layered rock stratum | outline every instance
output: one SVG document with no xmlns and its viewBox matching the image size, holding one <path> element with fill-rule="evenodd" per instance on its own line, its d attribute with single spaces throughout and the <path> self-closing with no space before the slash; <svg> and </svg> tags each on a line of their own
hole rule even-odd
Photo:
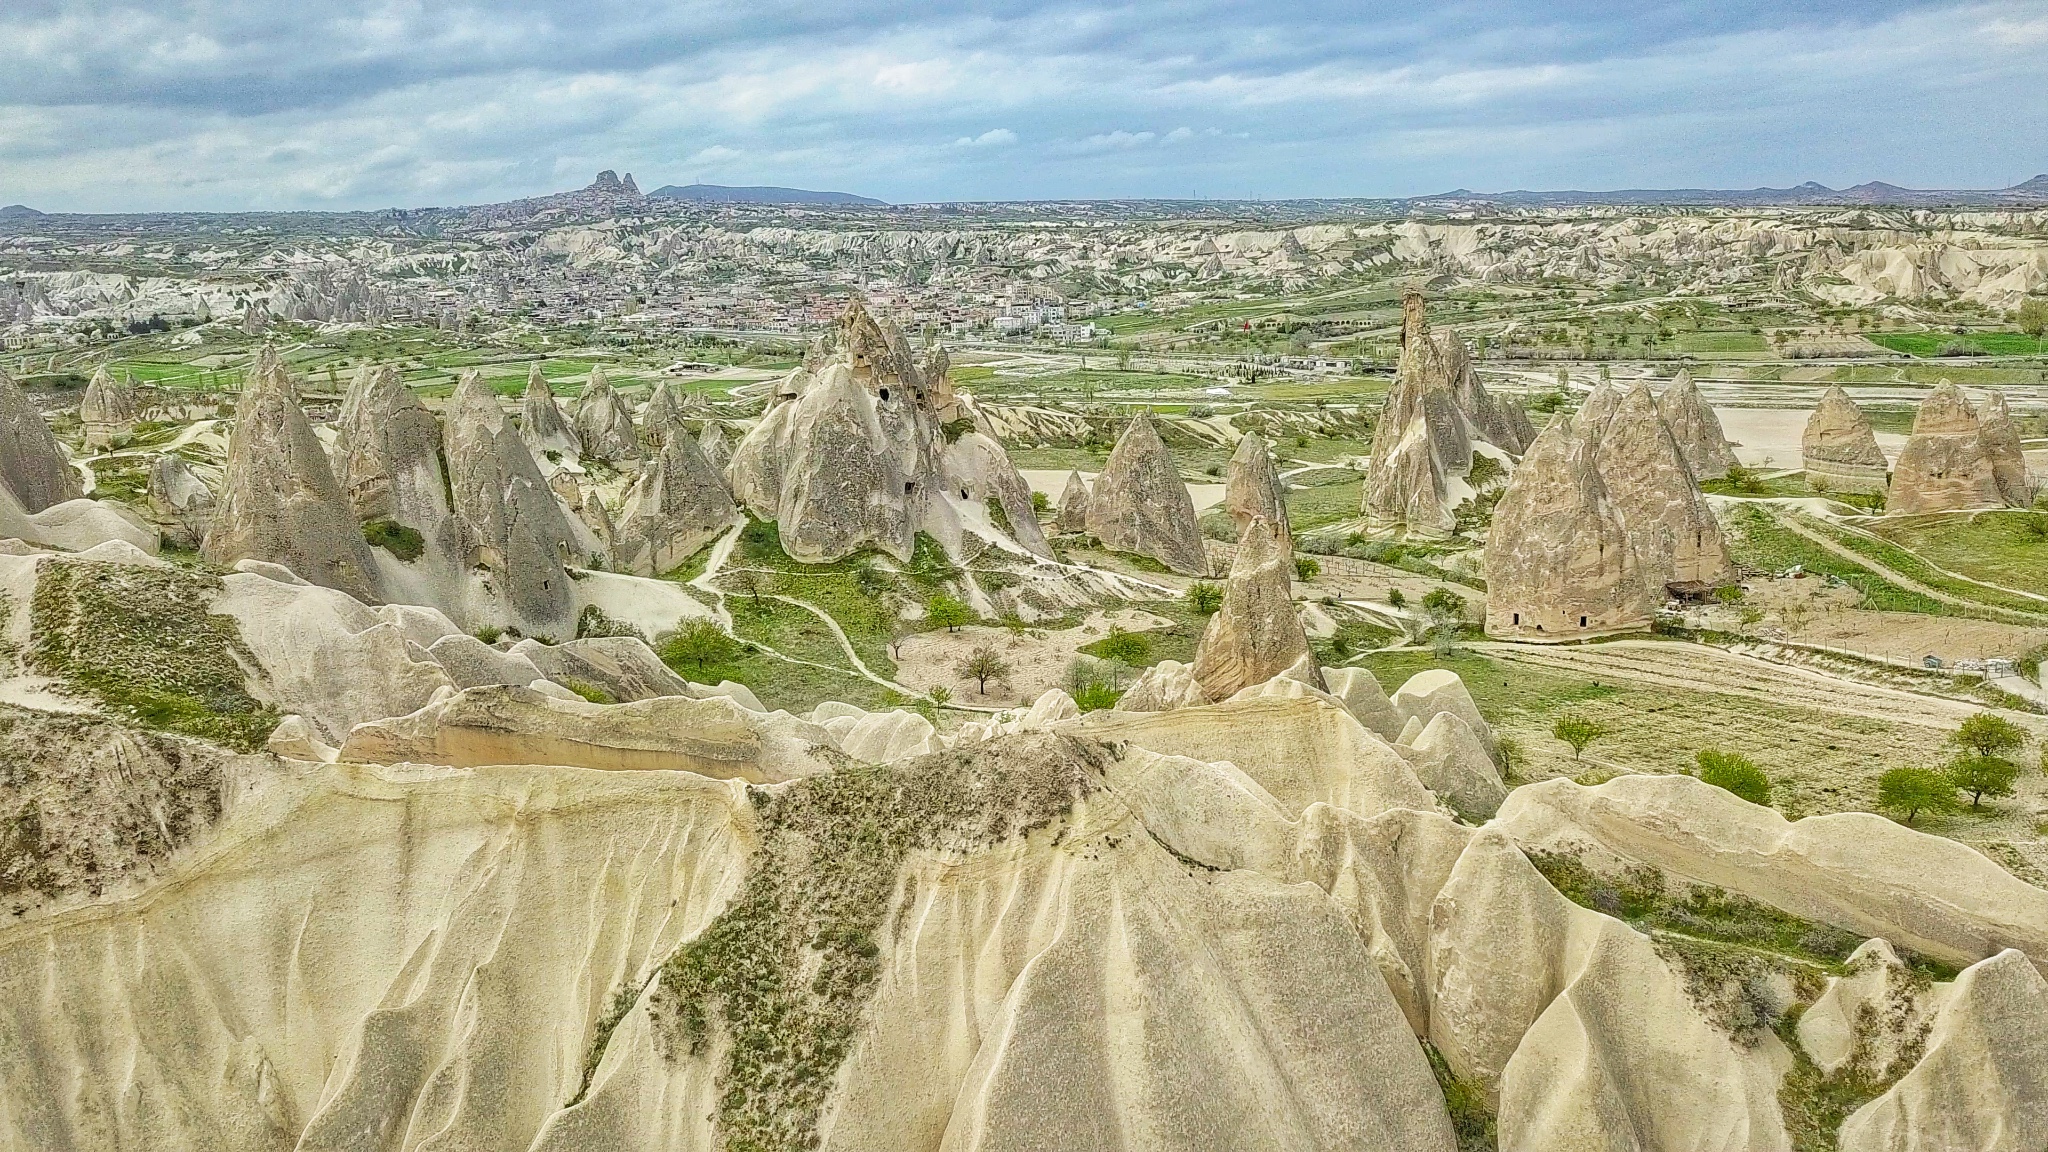
<svg viewBox="0 0 2048 1152">
<path fill-rule="evenodd" d="M 1830 489 L 1858 493 L 1883 493 L 1887 486 L 1889 465 L 1867 418 L 1839 385 L 1829 385 L 1804 427 L 1801 464 L 1810 477 L 1821 478 Z"/>
<path fill-rule="evenodd" d="M 1887 496 L 1886 512 L 1905 515 L 2002 507 L 2008 502 L 1999 485 L 1999 474 L 1976 410 L 1959 388 L 1945 378 L 1920 402 L 1908 442 L 1899 457 Z"/>
</svg>

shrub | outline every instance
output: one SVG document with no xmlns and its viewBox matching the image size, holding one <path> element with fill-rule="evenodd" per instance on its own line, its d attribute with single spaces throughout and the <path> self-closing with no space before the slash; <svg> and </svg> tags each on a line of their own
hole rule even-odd
<svg viewBox="0 0 2048 1152">
<path fill-rule="evenodd" d="M 599 704 L 614 704 L 618 701 L 612 694 L 600 686 L 580 679 L 570 678 L 563 681 L 563 686 L 588 702 Z"/>
<path fill-rule="evenodd" d="M 416 530 L 388 518 L 366 522 L 362 527 L 362 533 L 366 542 L 374 547 L 380 547 L 402 562 L 411 562 L 424 554 L 424 537 Z"/>
<path fill-rule="evenodd" d="M 943 627 L 949 632 L 957 631 L 958 627 L 972 622 L 973 614 L 970 608 L 958 599 L 942 593 L 933 596 L 927 603 L 927 621 L 935 627 Z"/>
<path fill-rule="evenodd" d="M 1312 580 L 1318 577 L 1321 570 L 1319 561 L 1310 556 L 1297 556 L 1294 560 L 1296 575 L 1299 580 L 1306 581 Z"/>
<path fill-rule="evenodd" d="M 579 616 L 575 633 L 576 638 L 601 637 L 632 637 L 644 640 L 646 638 L 637 627 L 609 616 L 598 606 L 593 604 L 585 607 Z"/>
<path fill-rule="evenodd" d="M 1101 657 L 1131 666 L 1149 664 L 1151 655 L 1151 639 L 1144 634 L 1127 631 L 1120 626 L 1113 625 L 1105 639 L 1093 646 Z"/>
<path fill-rule="evenodd" d="M 1223 598 L 1223 589 L 1216 584 L 1204 581 L 1196 581 L 1186 590 L 1185 597 L 1191 608 L 1197 613 L 1203 615 L 1211 615 L 1220 609 Z"/>
<path fill-rule="evenodd" d="M 1608 729 L 1597 721 L 1576 713 L 1569 713 L 1561 717 L 1553 724 L 1552 733 L 1556 738 L 1572 747 L 1575 761 L 1579 759 L 1584 750 L 1593 742 L 1608 733 Z"/>
<path fill-rule="evenodd" d="M 486 644 L 495 644 L 503 634 L 503 629 L 497 626 L 489 625 L 479 626 L 473 634 L 477 639 Z"/>
<path fill-rule="evenodd" d="M 1907 824 L 1911 826 L 1922 811 L 1941 813 L 1953 811 L 1957 805 L 1956 787 L 1945 774 L 1930 769 L 1915 767 L 1901 767 L 1889 770 L 1880 777 L 1878 805 L 1881 809 L 1902 813 Z"/>
<path fill-rule="evenodd" d="M 1465 618 L 1466 606 L 1464 599 L 1447 588 L 1440 587 L 1432 590 L 1425 595 L 1422 601 L 1422 608 L 1433 615 L 1439 614 L 1461 621 Z"/>
<path fill-rule="evenodd" d="M 1406 601 L 1405 595 L 1399 587 L 1389 587 L 1386 597 L 1388 604 L 1397 608 L 1403 606 Z"/>
<path fill-rule="evenodd" d="M 706 619 L 689 620 L 662 641 L 658 653 L 664 663 L 679 670 L 687 666 L 699 672 L 726 662 L 736 654 L 738 644 L 713 621 Z"/>
<path fill-rule="evenodd" d="M 1768 806 L 1770 802 L 1771 788 L 1768 778 L 1755 763 L 1743 755 L 1711 749 L 1702 749 L 1697 753 L 1698 775 L 1702 781 L 1728 791 L 1744 800 L 1757 805 Z"/>
<path fill-rule="evenodd" d="M 1031 495 L 1031 501 L 1034 511 L 1041 514 L 1051 511 L 1051 500 L 1045 492 L 1033 491 Z"/>
</svg>

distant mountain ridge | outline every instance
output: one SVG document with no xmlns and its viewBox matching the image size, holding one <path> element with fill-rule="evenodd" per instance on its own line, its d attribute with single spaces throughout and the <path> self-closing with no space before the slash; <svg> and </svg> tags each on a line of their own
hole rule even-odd
<svg viewBox="0 0 2048 1152">
<path fill-rule="evenodd" d="M 754 186 L 734 187 L 698 183 L 685 186 L 666 185 L 648 194 L 650 199 L 669 199 L 713 203 L 866 205 L 883 206 L 888 202 L 850 193 L 831 191 L 815 191 L 775 186 Z"/>
<path fill-rule="evenodd" d="M 2020 206 L 2048 205 L 2048 174 L 2042 174 L 2009 188 L 1991 190 L 1911 189 L 1876 180 L 1840 190 L 1811 181 L 1789 188 L 1757 188 L 1742 190 L 1690 189 L 1628 189 L 1608 191 L 1513 191 L 1487 194 L 1464 189 L 1408 199 L 1410 204 L 1486 203 L 1516 206 L 1639 205 L 1853 206 L 1858 205 L 1895 207 Z"/>
</svg>

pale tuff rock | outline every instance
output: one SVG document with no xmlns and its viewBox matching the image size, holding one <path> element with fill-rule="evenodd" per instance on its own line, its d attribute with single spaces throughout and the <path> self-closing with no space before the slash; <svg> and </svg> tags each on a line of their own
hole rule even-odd
<svg viewBox="0 0 2048 1152">
<path fill-rule="evenodd" d="M 425 763 L 464 767 L 513 764 L 558 765 L 615 771 L 682 770 L 717 779 L 738 779 L 761 785 L 811 775 L 828 768 L 810 749 L 831 743 L 825 731 L 782 713 L 753 713 L 724 696 L 701 701 L 685 696 L 665 696 L 616 705 L 593 704 L 572 696 L 566 699 L 522 687 L 493 685 L 471 688 L 412 713 L 355 726 L 340 749 L 343 761 L 371 763 Z"/>
<path fill-rule="evenodd" d="M 54 505 L 83 497 L 79 476 L 70 465 L 64 451 L 37 408 L 4 368 L 0 368 L 0 486 L 4 486 L 26 514 L 38 513 Z"/>
<path fill-rule="evenodd" d="M 2000 507 L 2007 503 L 1999 487 L 1997 473 L 1983 438 L 1983 428 L 1974 410 L 1959 388 L 1945 379 L 1919 405 L 1909 441 L 1900 455 L 1886 501 L 1886 513 L 1904 515 Z"/>
<path fill-rule="evenodd" d="M 733 455 L 733 448 L 721 424 L 715 421 L 706 422 L 698 437 L 698 445 L 705 458 L 722 472 L 728 467 Z"/>
<path fill-rule="evenodd" d="M 2034 492 L 2027 479 L 2027 468 L 2019 432 L 2011 418 L 2009 409 L 2003 394 L 1992 390 L 1979 412 L 1983 450 L 1989 460 L 1997 487 L 2006 504 L 2016 507 L 2028 507 L 2033 501 Z"/>
<path fill-rule="evenodd" d="M 696 442 L 685 432 L 669 436 L 656 458 L 642 472 L 626 501 L 622 516 L 611 538 L 618 569 L 651 577 L 674 568 L 729 526 L 738 512 L 723 478 L 698 449 Z"/>
<path fill-rule="evenodd" d="M 577 515 L 591 534 L 606 551 L 612 551 L 616 530 L 608 509 L 596 490 L 584 495 L 576 509 Z"/>
<path fill-rule="evenodd" d="M 1667 582 L 1721 583 L 1733 572 L 1718 523 L 1647 388 L 1639 383 L 1622 397 L 1594 442 L 1595 461 L 1603 485 L 1635 551 L 1641 575 L 1656 600 Z"/>
<path fill-rule="evenodd" d="M 1592 634 L 1647 629 L 1654 606 L 1630 536 L 1594 462 L 1594 450 L 1563 418 L 1552 420 L 1513 474 L 1496 508 L 1484 555 L 1488 585 L 1486 631 L 1489 635 L 1534 640 L 1557 640 Z"/>
<path fill-rule="evenodd" d="M 949 496 L 956 496 L 970 508 L 978 507 L 988 513 L 991 504 L 1001 510 L 1000 521 L 991 516 L 997 528 L 1025 549 L 1044 560 L 1054 558 L 1040 526 L 1029 487 L 997 441 L 979 432 L 968 432 L 946 447 L 942 460 L 942 472 Z"/>
<path fill-rule="evenodd" d="M 15 538 L 30 543 L 82 553 L 105 545 L 122 544 L 152 555 L 159 550 L 159 534 L 154 524 L 121 505 L 84 499 L 69 500 L 32 515 L 23 514 L 4 488 L 0 488 L 0 538 Z"/>
<path fill-rule="evenodd" d="M 1211 616 L 1198 644 L 1193 673 L 1209 700 L 1222 700 L 1249 686 L 1263 683 L 1309 655 L 1308 640 L 1292 600 L 1292 558 L 1278 530 L 1262 517 L 1256 517 L 1246 527 L 1225 586 L 1221 609 Z M 1311 658 L 1304 681 L 1319 689 L 1324 686 Z"/>
<path fill-rule="evenodd" d="M 1200 684 L 1194 676 L 1192 666 L 1171 660 L 1162 660 L 1150 667 L 1124 692 L 1115 705 L 1116 710 L 1131 712 L 1163 712 L 1181 708 L 1198 706 L 1207 702 Z"/>
<path fill-rule="evenodd" d="M 1456 673 L 1446 669 L 1431 669 L 1411 675 L 1394 693 L 1388 703 L 1404 728 L 1411 723 L 1421 723 L 1414 736 L 1403 736 L 1399 743 L 1412 744 L 1437 715 L 1447 713 L 1456 716 L 1490 751 L 1495 744 L 1492 730 L 1480 713 L 1467 687 Z"/>
<path fill-rule="evenodd" d="M 849 365 L 837 362 L 827 365 L 797 400 L 783 407 L 791 409 L 776 504 L 753 511 L 778 521 L 782 546 L 792 558 L 805 562 L 830 562 L 870 545 L 904 561 L 911 555 L 914 530 L 912 505 L 923 506 L 932 499 L 932 492 L 918 490 L 918 481 L 904 478 L 899 459 L 880 422 L 877 401 L 859 383 Z M 742 442 L 735 459 L 735 470 L 757 434 L 759 429 Z"/>
<path fill-rule="evenodd" d="M 574 419 L 574 430 L 583 457 L 615 463 L 638 460 L 642 454 L 631 410 L 609 382 L 603 366 L 592 367 L 588 381 L 578 401 Z"/>
<path fill-rule="evenodd" d="M 244 559 L 280 564 L 310 582 L 338 590 L 365 602 L 382 599 L 380 580 L 352 508 L 336 480 L 326 454 L 273 356 L 250 378 L 238 404 L 221 493 L 201 551 L 209 560 L 228 567 Z"/>
<path fill-rule="evenodd" d="M 1696 479 L 1703 480 L 1725 477 L 1736 460 L 1732 445 L 1728 442 L 1718 417 L 1701 395 L 1688 369 L 1681 369 L 1658 399 L 1659 412 Z"/>
<path fill-rule="evenodd" d="M 436 556 L 446 561 L 459 553 L 442 460 L 442 429 L 438 420 L 403 382 L 395 366 L 365 367 L 358 372 L 342 404 L 337 423 L 338 479 L 357 517 L 364 522 L 388 520 L 418 531 Z"/>
<path fill-rule="evenodd" d="M 562 411 L 543 375 L 539 363 L 531 365 L 521 407 L 520 436 L 536 456 L 544 457 L 551 452 L 564 457 L 579 457 L 583 448 L 575 429 Z"/>
<path fill-rule="evenodd" d="M 1839 385 L 1829 385 L 1803 431 L 1802 466 L 1810 476 L 1822 478 L 1831 489 L 1845 492 L 1882 493 L 1886 490 L 1888 464 L 1867 418 Z"/>
<path fill-rule="evenodd" d="M 524 686 L 544 677 L 544 673 L 527 657 L 503 651 L 467 634 L 458 633 L 439 638 L 426 647 L 428 655 L 442 667 L 455 687 L 461 689 L 491 685 L 508 686 Z"/>
<path fill-rule="evenodd" d="M 1059 533 L 1081 533 L 1086 531 L 1089 489 L 1078 470 L 1070 472 L 1060 498 L 1055 526 Z"/>
<path fill-rule="evenodd" d="M 1152 557 L 1182 575 L 1207 575 L 1208 564 L 1191 498 L 1170 453 L 1151 422 L 1148 412 L 1140 411 L 1126 427 L 1094 483 L 1087 502 L 1087 531 L 1109 549 Z"/>
<path fill-rule="evenodd" d="M 127 384 L 115 381 L 103 364 L 95 370 L 80 402 L 79 415 L 86 445 L 93 448 L 107 448 L 115 436 L 129 431 L 139 417 L 140 407 L 134 389 Z"/>
<path fill-rule="evenodd" d="M 1291 540 L 1283 485 L 1275 468 L 1269 446 L 1257 434 L 1246 434 L 1240 441 L 1228 465 L 1224 505 L 1240 535 L 1246 531 L 1254 518 L 1262 518 L 1277 529 L 1284 545 Z"/>
<path fill-rule="evenodd" d="M 578 538 L 530 453 L 478 373 L 465 373 L 453 396 L 445 427 L 447 458 L 456 519 L 461 529 L 467 567 L 484 570 L 483 588 L 476 590 L 484 601 L 468 614 L 479 620 L 500 620 L 524 633 L 565 639 L 573 632 L 575 617 L 574 595 L 564 564 L 578 554 Z"/>
<path fill-rule="evenodd" d="M 934 727 L 920 715 L 900 710 L 872 713 L 844 703 L 827 701 L 806 718 L 825 729 L 843 752 L 862 762 L 888 764 L 939 751 L 944 747 Z"/>
<path fill-rule="evenodd" d="M 1897 1078 L 1893 1065 L 1903 1055 L 1916 1059 L 1915 1045 L 1933 1007 L 1927 986 L 1902 962 L 1888 941 L 1873 937 L 1858 947 L 1846 961 L 1847 975 L 1829 978 L 1825 991 L 1800 1017 L 1796 1033 L 1800 1045 L 1823 1073 L 1833 1076 L 1857 1060 L 1861 1073 L 1879 1081 Z"/>
<path fill-rule="evenodd" d="M 1365 727 L 1383 739 L 1393 740 L 1401 730 L 1402 722 L 1392 703 L 1370 670 L 1357 667 L 1342 667 L 1322 671 L 1326 689 Z"/>
<path fill-rule="evenodd" d="M 176 454 L 163 454 L 154 459 L 149 470 L 146 495 L 151 515 L 165 544 L 181 550 L 197 550 L 213 517 L 214 500 L 211 492 L 189 463 Z"/>
<path fill-rule="evenodd" d="M 1422 782 L 1467 820 L 1477 824 L 1491 818 L 1508 794 L 1486 744 L 1474 730 L 1453 711 L 1437 712 L 1409 745 L 1416 754 L 1409 760 Z"/>
<path fill-rule="evenodd" d="M 1624 391 L 1611 380 L 1603 379 L 1595 386 L 1572 419 L 1574 431 L 1583 437 L 1596 440 L 1620 406 L 1624 396 Z"/>
<path fill-rule="evenodd" d="M 1943 992 L 1941 1007 L 1925 1040 L 1926 1054 L 1883 1095 L 1863 1106 L 1842 1124 L 1839 1146 L 1846 1152 L 1894 1152 L 1898 1150 L 2028 1149 L 2048 1147 L 2048 983 L 2025 954 L 2009 948 L 1964 970 Z"/>
<path fill-rule="evenodd" d="M 1473 426 L 1458 400 L 1463 352 L 1454 335 L 1444 342 L 1429 336 L 1420 293 L 1405 294 L 1402 350 L 1395 381 L 1386 398 L 1375 430 L 1362 512 L 1379 527 L 1400 528 L 1423 537 L 1446 537 L 1456 528 L 1451 485 L 1461 486 L 1471 467 Z M 1474 380 L 1472 388 L 1485 395 Z"/>
<path fill-rule="evenodd" d="M 682 434 L 689 435 L 684 425 L 685 408 L 672 381 L 661 381 L 655 386 L 649 399 L 640 413 L 640 423 L 650 444 L 658 448 L 664 446 L 675 429 L 683 429 Z"/>
</svg>

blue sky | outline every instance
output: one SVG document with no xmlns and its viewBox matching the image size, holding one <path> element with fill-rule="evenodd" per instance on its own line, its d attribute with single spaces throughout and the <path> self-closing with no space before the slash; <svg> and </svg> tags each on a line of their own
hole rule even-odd
<svg viewBox="0 0 2048 1152">
<path fill-rule="evenodd" d="M 1529 0 L 1404 4 L 1322 2 L 1065 4 L 602 0 L 7 0 L 0 10 L 0 198 L 54 210 L 350 208 L 483 202 L 579 186 L 601 167 L 633 172 L 641 183 L 768 183 L 855 191 L 896 201 L 1127 196 L 1395 196 L 1468 188 L 1740 187 L 1880 179 L 1917 187 L 1999 187 L 2048 169 L 2048 0 L 1980 4 Z"/>
</svg>

